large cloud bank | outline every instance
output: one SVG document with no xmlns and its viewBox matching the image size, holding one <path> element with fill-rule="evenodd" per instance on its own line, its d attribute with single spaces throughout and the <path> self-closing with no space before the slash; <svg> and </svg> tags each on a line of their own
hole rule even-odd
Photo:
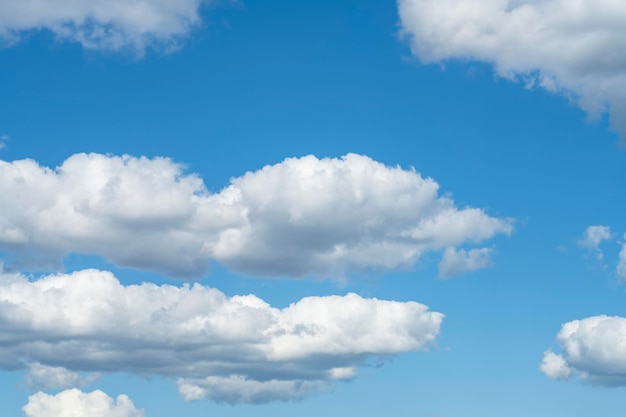
<svg viewBox="0 0 626 417">
<path fill-rule="evenodd" d="M 350 154 L 338 159 L 312 157 L 292 158 L 230 180 L 231 184 L 218 193 L 210 194 L 198 176 L 185 173 L 182 166 L 164 158 L 153 159 L 93 154 L 76 154 L 55 169 L 43 167 L 31 160 L 0 162 L 0 247 L 23 269 L 54 268 L 69 253 L 97 254 L 121 266 L 148 269 L 173 276 L 199 276 L 206 273 L 209 259 L 215 259 L 235 271 L 252 275 L 298 277 L 307 275 L 340 276 L 346 273 L 371 269 L 393 269 L 410 267 L 426 252 L 479 243 L 500 233 L 509 234 L 513 228 L 510 219 L 495 218 L 476 208 L 457 208 L 449 197 L 438 195 L 438 185 L 433 179 L 421 177 L 416 171 L 386 166 L 365 156 Z M 484 250 L 479 261 L 466 264 L 470 269 L 489 264 Z M 454 272 L 458 273 L 464 264 L 457 262 Z"/>
<path fill-rule="evenodd" d="M 71 389 L 54 395 L 50 395 L 40 392 L 29 397 L 28 404 L 22 408 L 26 417 L 138 417 L 144 417 L 143 411 L 136 409 L 131 399 L 125 395 L 121 395 L 114 399 L 110 397 L 101 391 L 94 391 L 90 393 L 85 393 L 77 389 Z"/>
<path fill-rule="evenodd" d="M 30 378 L 58 388 L 63 380 L 74 385 L 78 372 L 122 372 L 145 376 L 159 376 L 175 380 L 183 397 L 189 400 L 204 398 L 231 403 L 298 399 L 312 393 L 324 391 L 333 381 L 354 378 L 359 366 L 396 354 L 424 350 L 432 344 L 439 332 L 443 316 L 416 302 L 397 302 L 363 298 L 355 294 L 343 296 L 307 297 L 282 309 L 274 308 L 254 295 L 228 297 L 217 290 L 196 284 L 180 286 L 145 284 L 124 286 L 109 271 L 85 270 L 68 275 L 52 275 L 33 281 L 18 273 L 0 272 L 0 312 L 1 336 L 0 367 L 10 370 L 20 366 L 30 368 Z"/>
<path fill-rule="evenodd" d="M 207 2 L 200 0 L 87 0 L 80 1 L 68 0 L 0 0 L 0 38 L 9 43 L 16 42 L 29 31 L 45 29 L 51 31 L 58 39 L 81 43 L 85 48 L 116 51 L 121 49 L 130 48 L 142 53 L 148 47 L 170 48 L 176 47 L 178 42 L 189 33 L 192 28 L 200 24 L 199 10 L 202 4 Z"/>
<path fill-rule="evenodd" d="M 603 316 L 597 316 L 565 323 L 557 337 L 557 342 L 562 351 L 559 355 L 550 350 L 545 352 L 543 361 L 540 368 L 547 376 L 556 379 L 566 379 L 576 376 L 582 380 L 593 384 L 609 386 L 626 385 L 626 318 Z"/>
<path fill-rule="evenodd" d="M 454 59 L 475 60 L 494 64 L 497 74 L 510 78 L 519 78 L 528 84 L 540 86 L 550 91 L 564 94 L 576 101 L 581 107 L 593 115 L 609 110 L 613 126 L 626 138 L 626 55 L 622 52 L 626 47 L 626 2 L 610 0 L 398 0 L 399 14 L 403 33 L 410 38 L 413 53 L 424 62 L 440 62 Z"/>
</svg>

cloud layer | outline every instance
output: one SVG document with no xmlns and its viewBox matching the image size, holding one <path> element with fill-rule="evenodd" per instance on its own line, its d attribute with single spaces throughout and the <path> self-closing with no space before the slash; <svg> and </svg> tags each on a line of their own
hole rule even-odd
<svg viewBox="0 0 626 417">
<path fill-rule="evenodd" d="M 21 366 L 33 369 L 46 381 L 74 383 L 78 372 L 124 372 L 144 376 L 160 376 L 177 381 L 181 395 L 187 399 L 209 398 L 221 402 L 261 402 L 294 399 L 325 390 L 333 381 L 351 379 L 356 375 L 356 369 L 373 359 L 425 349 L 433 343 L 440 330 L 443 315 L 415 302 L 397 302 L 363 298 L 355 294 L 343 296 L 307 297 L 283 309 L 275 309 L 254 295 L 228 297 L 217 290 L 196 284 L 179 287 L 149 284 L 123 286 L 109 271 L 86 270 L 67 275 L 51 275 L 32 282 L 21 274 L 0 272 L 0 312 L 1 336 L 0 367 L 8 370 Z"/>
<path fill-rule="evenodd" d="M 398 0 L 399 13 L 403 34 L 410 38 L 413 53 L 424 62 L 444 62 L 452 59 L 475 60 L 493 64 L 498 74 L 504 77 L 522 79 L 527 85 L 537 85 L 552 92 L 565 94 L 594 116 L 609 109 L 613 126 L 626 138 L 626 57 L 622 52 L 626 46 L 626 3 L 609 0 Z"/>
<path fill-rule="evenodd" d="M 204 0 L 88 0 L 84 1 L 64 0 L 49 0 L 45 1 L 33 0 L 0 0 L 0 38 L 9 43 L 16 42 L 28 32 L 43 29 L 51 31 L 57 38 L 78 43 L 89 49 L 101 49 L 115 51 L 128 48 L 142 53 L 147 47 L 173 48 L 194 27 L 200 24 L 199 10 Z"/>
<path fill-rule="evenodd" d="M 164 158 L 153 159 L 77 153 L 55 169 L 42 167 L 32 160 L 0 162 L 0 247 L 25 269 L 56 268 L 65 255 L 74 252 L 99 255 L 121 266 L 152 270 L 181 278 L 206 274 L 209 259 L 215 259 L 235 271 L 252 275 L 290 277 L 311 275 L 336 276 L 362 270 L 409 268 L 425 253 L 484 241 L 500 233 L 509 234 L 512 229 L 511 220 L 491 217 L 481 209 L 456 207 L 450 198 L 438 195 L 438 184 L 430 178 L 422 178 L 416 171 L 386 166 L 365 156 L 350 154 L 338 159 L 312 157 L 292 158 L 231 180 L 231 184 L 217 194 L 209 194 L 199 176 L 185 173 L 182 166 Z"/>
<path fill-rule="evenodd" d="M 562 353 L 557 354 L 550 350 L 545 352 L 543 361 L 540 368 L 547 376 L 556 379 L 567 379 L 573 376 L 577 376 L 582 380 L 593 384 L 609 386 L 626 385 L 626 340 L 624 336 L 626 332 L 626 318 L 618 317 L 597 316 L 565 323 L 557 337 L 557 341 Z"/>
<path fill-rule="evenodd" d="M 22 408 L 26 417 L 74 417 L 78 416 L 101 417 L 144 417 L 143 411 L 136 408 L 128 396 L 122 394 L 115 399 L 110 397 L 102 391 L 94 391 L 90 393 L 85 393 L 77 389 L 71 389 L 59 393 L 55 395 L 51 395 L 41 392 L 29 397 L 28 404 Z"/>
</svg>

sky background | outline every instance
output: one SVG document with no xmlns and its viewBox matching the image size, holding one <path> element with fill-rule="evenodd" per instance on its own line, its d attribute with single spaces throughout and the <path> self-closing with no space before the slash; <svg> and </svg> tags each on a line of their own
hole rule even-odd
<svg viewBox="0 0 626 417">
<path fill-rule="evenodd" d="M 209 256 L 210 271 L 193 278 L 171 277 L 156 267 L 149 271 L 133 268 L 108 253 L 72 247 L 62 258 L 62 267 L 13 266 L 34 281 L 47 274 L 95 268 L 113 272 L 124 286 L 145 282 L 178 286 L 190 281 L 216 289 L 229 296 L 253 294 L 280 309 L 309 296 L 359 294 L 362 298 L 422 303 L 445 316 L 435 341 L 427 347 L 369 358 L 359 366 L 356 378 L 332 383 L 325 393 L 307 395 L 298 401 L 227 404 L 209 399 L 186 401 L 177 391 L 176 378 L 115 371 L 79 388 L 86 393 L 101 390 L 113 398 L 126 394 L 147 417 L 334 415 L 438 417 L 532 417 L 618 416 L 622 414 L 626 326 L 571 337 L 589 352 L 581 359 L 554 340 L 565 323 L 601 315 L 624 316 L 626 293 L 619 270 L 624 231 L 626 160 L 619 128 L 623 98 L 616 93 L 626 68 L 619 58 L 599 60 L 576 37 L 606 29 L 597 49 L 607 57 L 623 49 L 626 36 L 601 19 L 609 15 L 617 28 L 626 6 L 582 0 L 578 23 L 558 37 L 563 21 L 551 19 L 558 8 L 567 21 L 569 6 L 557 0 L 526 2 L 447 0 L 439 7 L 428 0 L 293 2 L 279 0 L 178 4 L 198 20 L 188 27 L 142 24 L 142 20 L 107 18 L 87 9 L 83 17 L 62 0 L 55 0 L 57 14 L 29 6 L 32 22 L 11 9 L 9 0 L 0 0 L 0 34 L 5 41 L 0 53 L 0 159 L 10 162 L 28 158 L 53 169 L 78 152 L 170 158 L 201 178 L 209 193 L 220 193 L 234 178 L 299 157 L 340 158 L 349 153 L 364 155 L 387 166 L 412 170 L 439 183 L 439 196 L 450 196 L 458 209 L 477 208 L 512 225 L 510 233 L 500 230 L 473 243 L 471 235 L 454 248 L 490 248 L 490 266 L 443 279 L 437 270 L 444 248 L 425 251 L 405 265 L 373 269 L 347 267 L 339 274 L 315 272 L 295 277 L 239 272 L 235 264 Z M 27 383 L 26 365 L 13 370 L 3 362 L 0 377 L 0 401 L 7 416 L 21 416 L 30 396 L 42 391 L 54 396 L 73 386 L 46 389 Z M 494 12 L 513 14 L 516 6 L 545 24 L 526 38 L 495 24 Z M 544 37 L 570 47 L 565 64 L 553 64 L 548 50 L 531 54 L 525 46 Z M 562 353 L 570 365 L 571 378 L 539 370 L 546 350 Z M 465 19 L 489 28 L 502 43 L 460 29 Z M 0 195 L 0 216 L 12 222 L 14 198 Z M 19 257 L 19 251 L 0 239 L 0 253 L 8 265 Z M 95 41 L 82 35 L 101 26 L 120 31 Z M 589 226 L 605 226 L 602 240 L 584 239 Z M 59 416 L 43 406 L 27 417 Z M 518 52 L 516 60 L 505 54 L 507 43 Z M 465 36 L 466 42 L 456 41 L 449 31 Z M 515 15 L 507 28 L 526 18 Z M 17 353 L 25 364 L 32 353 Z M 127 416 L 114 410 L 102 417 Z M 460 18 L 464 7 L 477 11 Z M 600 105 L 598 114 L 587 113 Z"/>
</svg>

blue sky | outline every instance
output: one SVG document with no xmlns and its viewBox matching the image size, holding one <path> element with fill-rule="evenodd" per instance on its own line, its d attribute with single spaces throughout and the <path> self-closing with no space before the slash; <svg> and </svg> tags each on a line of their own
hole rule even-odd
<svg viewBox="0 0 626 417">
<path fill-rule="evenodd" d="M 49 0 L 49 9 L 29 0 L 19 6 L 0 0 L 0 231 L 2 346 L 0 350 L 0 401 L 9 416 L 43 417 L 88 414 L 99 417 L 335 415 L 445 417 L 534 417 L 619 416 L 626 377 L 625 310 L 626 259 L 623 185 L 626 180 L 624 75 L 626 64 L 616 51 L 624 50 L 626 7 L 610 2 L 434 0 L 299 2 L 275 1 L 209 2 L 189 1 L 83 2 Z"/>
</svg>

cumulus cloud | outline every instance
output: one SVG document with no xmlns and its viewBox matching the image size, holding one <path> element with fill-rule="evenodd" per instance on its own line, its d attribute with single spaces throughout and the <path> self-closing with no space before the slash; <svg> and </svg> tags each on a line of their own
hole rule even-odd
<svg viewBox="0 0 626 417">
<path fill-rule="evenodd" d="M 613 386 L 626 386 L 626 331 L 626 318 L 603 316 L 596 316 L 570 322 L 563 325 L 557 337 L 557 342 L 561 349 L 561 353 L 557 354 L 551 351 L 545 352 L 543 362 L 540 368 L 548 377 L 558 379 L 566 379 L 572 376 L 576 376 L 583 381 L 598 385 Z"/>
<path fill-rule="evenodd" d="M 407 352 L 424 350 L 433 344 L 439 332 L 443 316 L 416 302 L 398 302 L 363 298 L 355 294 L 304 298 L 282 309 L 274 308 L 254 295 L 228 297 L 219 291 L 197 284 L 180 286 L 145 284 L 124 286 L 109 271 L 85 270 L 68 275 L 52 275 L 33 281 L 18 273 L 0 272 L 0 341 L 3 347 L 0 353 L 0 367 L 6 370 L 26 365 L 44 380 L 56 378 L 68 383 L 79 372 L 123 372 L 143 376 L 160 376 L 176 381 L 182 396 L 187 399 L 207 398 L 227 403 L 297 399 L 312 393 L 325 391 L 334 381 L 355 378 L 357 367 L 365 365 L 370 361 Z"/>
<path fill-rule="evenodd" d="M 451 198 L 438 195 L 439 186 L 433 179 L 421 177 L 416 171 L 386 166 L 365 156 L 349 154 L 341 158 L 294 157 L 233 179 L 220 193 L 209 194 L 199 176 L 184 173 L 184 167 L 165 158 L 154 158 L 76 154 L 55 169 L 44 168 L 30 159 L 0 163 L 0 246 L 27 270 L 58 264 L 65 255 L 74 252 L 99 255 L 121 266 L 148 269 L 175 276 L 199 276 L 207 272 L 208 260 L 215 259 L 235 271 L 252 275 L 298 277 L 309 275 L 340 276 L 348 272 L 376 269 L 410 268 L 426 251 L 437 251 L 463 244 L 477 243 L 512 230 L 511 219 L 495 218 L 476 208 L 457 208 Z"/>
<path fill-rule="evenodd" d="M 0 39 L 9 44 L 16 42 L 30 31 L 41 30 L 48 30 L 61 40 L 80 43 L 86 48 L 116 51 L 121 49 L 130 48 L 142 53 L 148 47 L 159 47 L 172 48 L 194 28 L 202 22 L 199 13 L 201 5 L 209 1 L 199 0 L 92 0 L 77 2 L 73 0 L 48 0 L 43 2 L 38 0 L 0 0 Z"/>
<path fill-rule="evenodd" d="M 144 417 L 144 411 L 136 409 L 130 397 L 124 395 L 120 395 L 115 399 L 110 397 L 103 392 L 98 390 L 90 393 L 86 393 L 76 389 L 71 389 L 59 393 L 55 395 L 51 395 L 41 392 L 29 397 L 27 405 L 23 406 L 23 411 L 26 417 L 74 417 L 78 416 L 101 417 Z"/>
<path fill-rule="evenodd" d="M 536 85 L 549 91 L 564 94 L 593 116 L 609 110 L 612 126 L 626 137 L 626 56 L 620 52 L 626 47 L 626 3 L 612 0 L 426 0 L 398 0 L 399 15 L 403 34 L 409 38 L 413 53 L 425 63 L 442 62 L 455 59 L 482 61 L 493 64 L 497 73 L 503 77 L 522 80 L 526 85 Z"/>
<path fill-rule="evenodd" d="M 572 371 L 567 364 L 563 356 L 556 354 L 553 351 L 549 350 L 544 353 L 544 357 L 539 369 L 548 377 L 554 379 L 564 380 L 568 379 L 571 375 Z"/>
<path fill-rule="evenodd" d="M 439 278 L 446 278 L 457 275 L 467 271 L 474 271 L 492 266 L 492 259 L 493 249 L 487 248 L 473 249 L 469 251 L 462 249 L 458 250 L 454 248 L 449 248 L 444 251 L 443 256 L 439 264 Z"/>
</svg>

